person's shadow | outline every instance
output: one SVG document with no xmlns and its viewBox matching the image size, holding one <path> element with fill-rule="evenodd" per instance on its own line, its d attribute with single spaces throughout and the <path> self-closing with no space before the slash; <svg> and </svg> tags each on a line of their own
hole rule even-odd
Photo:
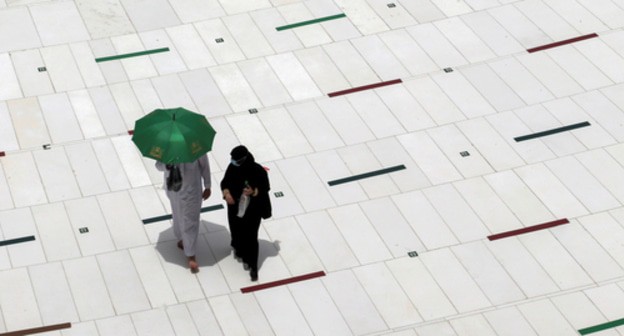
<svg viewBox="0 0 624 336">
<path fill-rule="evenodd" d="M 205 229 L 200 231 L 197 242 L 196 253 L 197 261 L 200 267 L 214 266 L 220 261 L 232 255 L 232 250 L 230 246 L 230 234 L 226 227 L 202 219 L 200 224 Z M 183 252 L 177 246 L 177 240 L 173 233 L 173 229 L 170 225 L 166 230 L 160 232 L 155 248 L 161 255 L 166 262 L 178 265 L 185 268 L 188 267 L 188 261 Z M 260 269 L 267 258 L 278 256 L 280 249 L 280 241 L 271 242 L 263 239 L 258 239 L 259 247 L 258 268 Z"/>
</svg>

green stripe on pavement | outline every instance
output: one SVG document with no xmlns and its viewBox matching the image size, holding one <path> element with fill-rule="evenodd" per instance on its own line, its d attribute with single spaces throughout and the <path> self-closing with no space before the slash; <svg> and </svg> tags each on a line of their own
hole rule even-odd
<svg viewBox="0 0 624 336">
<path fill-rule="evenodd" d="M 624 325 L 624 318 L 617 320 L 598 325 L 578 330 L 581 335 L 586 335 L 604 330 Z"/>
<path fill-rule="evenodd" d="M 147 55 L 152 54 L 166 52 L 170 51 L 171 50 L 168 47 L 162 48 L 157 49 L 149 50 L 138 52 L 133 53 L 123 54 L 112 56 L 97 58 L 94 60 L 97 62 L 103 62 L 121 59 Z"/>
<path fill-rule="evenodd" d="M 344 14 L 339 14 L 315 19 L 287 25 L 276 27 L 276 30 L 279 31 L 290 29 L 298 27 L 317 23 L 336 19 L 346 17 L 346 14 L 342 13 Z"/>
</svg>

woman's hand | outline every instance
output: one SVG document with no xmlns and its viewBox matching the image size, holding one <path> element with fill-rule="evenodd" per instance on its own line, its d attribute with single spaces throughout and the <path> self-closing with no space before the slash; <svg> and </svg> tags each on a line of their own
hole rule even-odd
<svg viewBox="0 0 624 336">
<path fill-rule="evenodd" d="M 254 194 L 254 190 L 249 186 L 247 186 L 243 188 L 243 194 L 247 196 L 252 196 Z"/>
</svg>

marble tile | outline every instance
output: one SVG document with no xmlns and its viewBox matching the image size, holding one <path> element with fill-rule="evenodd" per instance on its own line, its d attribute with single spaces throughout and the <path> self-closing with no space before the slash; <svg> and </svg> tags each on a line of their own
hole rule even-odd
<svg viewBox="0 0 624 336">
<path fill-rule="evenodd" d="M 236 43 L 236 39 L 232 36 L 227 27 L 220 19 L 215 19 L 211 20 L 203 21 L 194 24 L 204 42 L 207 46 L 217 63 L 222 65 L 228 63 L 244 60 L 245 59 L 245 55 Z M 218 42 L 219 38 L 223 40 L 223 42 Z"/>
<path fill-rule="evenodd" d="M 545 52 L 568 73 L 575 80 L 587 91 L 614 84 L 605 74 L 596 67 L 592 60 L 588 59 L 575 48 L 572 46 L 563 46 L 559 48 L 554 48 Z M 622 61 L 621 57 L 616 56 L 618 60 Z M 611 66 L 615 66 L 615 64 L 611 64 Z"/>
<path fill-rule="evenodd" d="M 574 217 L 587 214 L 588 210 L 578 200 L 565 186 L 547 167 L 542 164 L 521 167 L 515 170 L 518 175 L 551 211 L 558 218 Z"/>
<path fill-rule="evenodd" d="M 118 35 L 133 33 L 135 30 L 122 5 L 120 0 L 107 0 L 95 3 L 87 0 L 78 0 L 76 3 L 77 8 L 91 37 L 95 39 Z"/>
<path fill-rule="evenodd" d="M 112 336 L 122 334 L 132 336 L 137 336 L 136 331 L 133 325 L 130 315 L 123 315 L 119 316 L 97 320 L 96 325 L 101 336 Z"/>
<path fill-rule="evenodd" d="M 0 102 L 0 147 L 4 151 L 18 150 L 19 146 L 11 116 L 8 106 L 5 102 Z"/>
<path fill-rule="evenodd" d="M 480 155 L 476 148 L 474 148 L 470 142 L 462 133 L 458 128 L 452 125 L 447 125 L 429 130 L 427 133 L 446 156 L 465 178 L 488 174 L 494 172 L 488 161 Z M 462 156 L 462 152 L 468 152 L 468 156 Z"/>
<path fill-rule="evenodd" d="M 162 76 L 152 78 L 151 82 L 164 108 L 169 108 L 182 107 L 194 111 L 198 111 L 191 97 L 185 87 L 180 77 L 174 74 Z"/>
<path fill-rule="evenodd" d="M 113 306 L 109 297 L 103 277 L 96 261 L 95 257 L 88 257 L 86 258 L 74 259 L 62 262 L 76 307 L 81 320 L 87 320 L 98 319 L 115 315 Z"/>
<path fill-rule="evenodd" d="M 363 35 L 369 35 L 390 30 L 389 28 L 382 19 L 374 11 L 366 1 L 362 0 L 337 0 L 335 2 L 343 11 L 360 32 Z"/>
<path fill-rule="evenodd" d="M 401 5 L 406 8 L 411 15 L 420 23 L 429 22 L 445 18 L 446 16 L 432 1 L 428 0 L 418 0 L 414 1 L 401 2 Z"/>
<path fill-rule="evenodd" d="M 78 315 L 70 290 L 63 267 L 61 263 L 48 263 L 43 265 L 33 266 L 28 270 L 39 310 L 42 318 L 43 325 L 51 325 L 78 320 Z"/>
<path fill-rule="evenodd" d="M 333 207 L 335 203 L 325 185 L 325 181 L 321 181 L 316 175 L 311 165 L 301 156 L 296 158 L 286 159 L 278 162 L 278 166 L 289 185 L 307 212 Z"/>
<path fill-rule="evenodd" d="M 409 325 L 421 322 L 422 319 L 410 300 L 400 286 L 384 263 L 378 263 L 356 268 L 353 271 L 386 323 L 391 328 L 395 328 Z"/>
<path fill-rule="evenodd" d="M 365 174 L 371 172 L 377 171 L 383 168 L 372 152 L 363 144 L 340 149 L 337 152 L 353 174 Z M 393 195 L 398 192 L 398 188 L 390 177 L 393 173 L 388 173 L 380 175 L 362 179 L 357 182 L 364 190 L 370 199 L 382 196 Z"/>
<path fill-rule="evenodd" d="M 164 107 L 156 90 L 152 84 L 151 81 L 146 79 L 147 80 L 143 80 L 133 81 L 131 84 L 132 89 L 136 98 L 141 106 L 142 112 L 146 114 L 156 109 Z"/>
<path fill-rule="evenodd" d="M 267 60 L 290 95 L 295 100 L 302 100 L 317 97 L 322 95 L 313 80 L 306 71 L 304 67 L 292 53 L 283 53 L 285 54 L 276 55 L 267 57 Z"/>
<path fill-rule="evenodd" d="M 457 311 L 445 293 L 439 286 L 436 281 L 428 271 L 422 261 L 418 259 L 406 258 L 397 258 L 385 263 L 403 289 L 424 320 L 428 321 L 457 314 Z"/>
<path fill-rule="evenodd" d="M 9 53 L 0 53 L 0 75 L 3 79 L 2 83 L 0 83 L 0 99 L 5 100 L 13 99 L 22 97 L 22 93 L 20 85 Z"/>
<path fill-rule="evenodd" d="M 399 59 L 395 57 L 390 49 L 384 44 L 383 40 L 376 36 L 368 36 L 351 40 L 354 46 L 372 68 L 382 81 L 392 80 L 399 78 L 409 77 L 410 73 L 404 68 Z"/>
<path fill-rule="evenodd" d="M 193 22 L 212 18 L 224 16 L 225 13 L 219 1 L 215 0 L 206 1 L 196 0 L 184 0 L 171 3 L 171 5 L 182 22 Z"/>
<path fill-rule="evenodd" d="M 438 85 L 453 101 L 466 117 L 471 118 L 496 113 L 496 111 L 468 80 L 458 72 L 448 73 L 450 74 L 438 75 L 433 75 L 432 78 Z"/>
<path fill-rule="evenodd" d="M 88 42 L 79 42 L 77 43 L 73 43 L 69 45 L 76 64 L 80 71 L 82 79 L 87 87 L 90 87 L 105 84 L 106 81 L 97 63 L 92 62 L 95 58 Z"/>
<path fill-rule="evenodd" d="M 624 264 L 624 260 L 621 254 L 622 247 L 618 242 L 624 236 L 624 229 L 617 225 L 621 225 L 624 214 L 620 209 L 611 212 L 592 215 L 580 218 L 579 221 L 585 230 L 589 232 L 596 241 L 600 244 L 603 249 L 607 251 L 614 260 L 619 263 L 621 268 Z"/>
<path fill-rule="evenodd" d="M 545 2 L 532 0 L 527 0 L 514 5 L 520 11 L 554 41 L 559 41 L 578 36 L 580 34 L 549 6 Z"/>
<path fill-rule="evenodd" d="M 503 56 L 513 54 L 524 51 L 523 47 L 497 20 L 486 11 L 476 11 L 476 12 L 461 16 L 462 21 L 498 56 Z"/>
<path fill-rule="evenodd" d="M 80 257 L 80 251 L 75 237 L 74 230 L 66 213 L 66 209 L 62 203 L 51 203 L 30 208 L 37 226 L 38 236 L 42 243 L 47 261 L 63 260 Z"/>
<path fill-rule="evenodd" d="M 556 156 L 550 148 L 546 146 L 544 142 L 540 139 L 533 139 L 529 141 L 524 141 L 519 143 L 513 140 L 516 137 L 534 133 L 513 111 L 508 111 L 485 117 L 488 123 L 506 140 L 515 151 L 525 162 L 530 163 L 539 162 L 555 158 Z M 535 110 L 539 110 L 539 106 L 536 105 Z"/>
<path fill-rule="evenodd" d="M 47 94 L 54 92 L 54 88 L 51 83 L 49 76 L 46 71 L 38 71 L 38 67 L 44 67 L 45 65 L 40 52 L 36 49 L 30 49 L 11 53 L 13 64 L 15 70 L 24 96 L 27 97 Z"/>
<path fill-rule="evenodd" d="M 3 158 L 2 163 L 4 171 L 15 207 L 21 207 L 47 203 L 48 201 L 43 184 L 33 157 L 29 151 L 22 153 L 17 153 Z"/>
<path fill-rule="evenodd" d="M 350 335 L 351 331 L 344 318 L 341 314 L 329 293 L 325 288 L 321 280 L 312 280 L 310 281 L 300 282 L 289 286 L 289 289 L 298 307 L 302 312 L 311 329 L 315 335 Z"/>
<path fill-rule="evenodd" d="M 210 68 L 209 70 L 212 77 L 230 105 L 233 111 L 236 112 L 244 111 L 261 106 L 261 102 L 257 97 L 252 88 L 246 80 L 243 74 L 235 64 L 229 64 Z"/>
<path fill-rule="evenodd" d="M 73 323 L 71 329 L 66 329 L 61 331 L 62 336 L 99 336 L 98 330 L 95 321 L 88 321 L 90 322 Z"/>
<path fill-rule="evenodd" d="M 275 53 L 268 41 L 264 36 L 261 30 L 255 25 L 253 19 L 248 13 L 223 17 L 223 22 L 247 59 L 270 55 Z"/>
<path fill-rule="evenodd" d="M 277 8 L 272 7 L 255 11 L 249 13 L 255 23 L 268 41 L 275 52 L 279 53 L 301 49 L 303 46 L 301 42 L 292 30 L 278 31 L 274 28 L 287 24 L 285 20 Z"/>
<path fill-rule="evenodd" d="M 425 248 L 423 244 L 415 234 L 410 225 L 401 214 L 398 208 L 390 198 L 382 198 L 361 203 L 362 210 L 377 232 L 380 237 L 384 242 L 387 248 L 395 258 L 403 256 L 412 251 L 423 251 Z"/>
<path fill-rule="evenodd" d="M 455 105 L 439 86 L 434 82 L 432 78 L 428 76 L 424 76 L 406 81 L 403 84 L 407 90 L 411 93 L 434 121 L 438 125 L 440 125 L 455 122 L 466 119 L 466 118 L 459 108 Z"/>
<path fill-rule="evenodd" d="M 531 75 L 521 63 L 514 59 L 509 58 L 490 63 L 490 65 L 493 69 L 511 88 L 517 94 L 523 99 L 525 103 L 529 105 L 546 101 L 554 98 L 552 94 L 540 83 L 538 79 Z"/>
<path fill-rule="evenodd" d="M 325 116 L 336 130 L 344 142 L 344 143 L 348 145 L 365 142 L 374 139 L 373 133 L 359 116 L 347 99 L 343 97 L 336 98 L 329 98 L 316 100 L 316 102 L 323 112 Z"/>
<path fill-rule="evenodd" d="M 259 58 L 237 63 L 240 69 L 245 78 L 249 83 L 255 93 L 265 107 L 270 107 L 292 102 L 292 99 L 287 90 L 282 84 L 268 62 L 263 58 Z"/>
<path fill-rule="evenodd" d="M 348 205 L 327 210 L 329 214 L 356 256 L 362 265 L 390 259 L 392 258 L 390 253 L 381 238 L 358 205 Z"/>
<path fill-rule="evenodd" d="M 576 157 L 581 163 L 602 185 L 605 188 L 621 203 L 624 198 L 624 196 L 620 187 L 624 182 L 621 170 L 623 169 L 612 156 L 610 156 L 608 151 L 600 149 L 577 154 Z"/>
<path fill-rule="evenodd" d="M 589 115 L 613 137 L 618 141 L 622 141 L 621 131 L 620 120 L 624 121 L 621 111 L 611 100 L 599 91 L 592 91 L 579 95 L 573 96 L 572 99 Z"/>
<path fill-rule="evenodd" d="M 444 291 L 459 312 L 466 312 L 477 309 L 488 307 L 492 305 L 470 275 L 462 266 L 458 260 L 449 249 L 439 249 L 441 250 L 432 251 L 423 254 L 419 257 L 437 282 Z"/>
<path fill-rule="evenodd" d="M 440 31 L 458 50 L 466 59 L 470 63 L 475 63 L 495 58 L 496 56 L 488 46 L 480 39 L 478 35 L 474 32 L 460 19 L 456 17 L 448 18 L 448 19 L 435 22 L 434 24 Z"/>
<path fill-rule="evenodd" d="M 177 248 L 175 240 L 170 241 L 160 242 L 155 246 L 162 265 L 172 287 L 176 298 L 178 302 L 189 302 L 205 298 L 200 284 L 196 276 L 192 276 L 188 268 L 187 259 L 182 252 Z M 201 271 L 201 263 L 200 265 L 200 273 Z"/>
<path fill-rule="evenodd" d="M 614 83 L 621 83 L 624 79 L 624 72 L 619 68 L 624 64 L 624 59 L 619 55 L 604 42 L 598 39 L 593 39 L 581 43 L 575 44 L 575 48 L 590 62 L 595 66 Z"/>
<path fill-rule="evenodd" d="M 297 58 L 316 85 L 321 91 L 326 93 L 343 90 L 345 88 L 349 87 L 349 83 L 333 61 L 322 47 L 318 46 L 295 51 L 294 53 Z"/>
<path fill-rule="evenodd" d="M 98 201 L 114 242 L 117 249 L 121 249 L 143 245 L 149 243 L 144 231 L 143 224 L 138 216 L 128 193 L 124 192 L 117 192 L 98 196 Z"/>
<path fill-rule="evenodd" d="M 470 275 L 487 297 L 492 304 L 496 306 L 526 299 L 525 295 L 522 291 L 506 271 L 495 258 L 495 257 L 486 246 L 484 242 L 475 242 L 452 247 L 451 249 Z"/>
<path fill-rule="evenodd" d="M 336 19 L 338 20 L 333 20 L 322 22 L 320 24 L 333 41 L 340 41 L 347 40 L 358 37 L 362 35 L 354 24 L 350 20 L 344 19 Z M 314 17 L 325 17 L 335 15 L 343 11 L 338 7 L 336 3 L 330 0 L 325 0 L 321 1 L 304 3 Z"/>
<path fill-rule="evenodd" d="M 416 327 L 415 329 L 419 336 L 459 336 L 454 331 L 452 327 L 449 323 L 445 321 L 446 322 L 438 322 L 431 324 Z"/>
<path fill-rule="evenodd" d="M 502 111 L 517 108 L 525 105 L 524 103 L 512 89 L 486 64 L 482 64 L 460 69 L 462 73 L 465 77 L 491 105 L 497 111 Z"/>
<path fill-rule="evenodd" d="M 415 131 L 431 127 L 435 125 L 432 119 L 411 94 L 402 85 L 394 85 L 381 88 L 375 90 L 375 92 L 383 101 L 383 102 L 401 124 L 404 129 L 408 131 Z"/>
<path fill-rule="evenodd" d="M 358 50 L 347 41 L 342 41 L 330 44 L 323 45 L 323 48 L 328 55 L 347 79 L 351 85 L 354 87 L 372 84 L 382 81 L 372 68 L 368 64 L 364 58 L 359 54 Z M 343 90 L 348 88 L 346 86 Z"/>
<path fill-rule="evenodd" d="M 391 167 L 399 165 L 404 165 L 406 169 L 394 172 L 392 172 L 389 176 L 397 187 L 404 192 L 430 186 L 431 184 L 421 169 L 415 163 L 401 144 L 396 138 L 387 138 L 378 141 L 370 142 L 367 144 L 378 162 L 379 161 L 382 167 Z"/>
<path fill-rule="evenodd" d="M 135 313 L 131 315 L 133 324 L 136 330 L 138 336 L 145 336 L 152 335 L 157 336 L 173 335 L 174 333 L 173 327 L 166 313 L 165 309 L 158 309 L 156 310 L 149 310 Z"/>
<path fill-rule="evenodd" d="M 80 72 L 70 48 L 66 45 L 43 48 L 41 49 L 41 53 L 52 83 L 56 92 L 75 90 L 85 88 Z"/>
<path fill-rule="evenodd" d="M 149 185 L 153 184 L 152 183 L 146 171 L 146 168 L 141 159 L 141 155 L 133 142 L 131 142 L 129 134 L 122 136 L 110 138 L 112 143 L 113 144 L 132 187 L 139 187 Z"/>
<path fill-rule="evenodd" d="M 302 335 L 313 335 L 313 332 L 302 313 L 298 307 L 296 302 L 288 289 L 284 287 L 278 287 L 272 289 L 259 291 L 254 294 L 272 327 L 276 335 L 287 335 L 291 334 Z"/>
<path fill-rule="evenodd" d="M 216 62 L 206 45 L 202 40 L 198 32 L 193 25 L 183 25 L 167 28 L 166 31 L 170 37 L 176 51 L 178 52 L 185 63 L 188 69 L 197 69 L 216 65 Z"/>
<path fill-rule="evenodd" d="M 0 210 L 10 209 L 14 207 L 13 201 L 8 183 L 6 179 L 5 173 L 0 161 Z"/>
<path fill-rule="evenodd" d="M 582 291 L 556 296 L 551 299 L 552 302 L 574 329 L 579 330 L 591 326 L 598 325 L 607 322 L 605 318 L 599 310 Z M 614 330 L 612 330 L 612 334 L 607 331 L 600 332 L 606 336 L 614 336 L 619 334 Z"/>
<path fill-rule="evenodd" d="M 32 328 L 43 325 L 37 300 L 31 284 L 31 278 L 29 277 L 28 270 L 23 268 L 0 272 L 0 302 L 3 307 L 3 313 L 6 329 L 10 331 Z"/>
<path fill-rule="evenodd" d="M 517 307 L 533 327 L 539 335 L 546 334 L 560 335 L 573 334 L 577 332 L 569 323 L 565 318 L 558 310 L 550 300 L 542 300 L 520 305 Z"/>
<path fill-rule="evenodd" d="M 109 139 L 98 139 L 91 143 L 98 159 L 98 162 L 108 183 L 109 187 L 112 191 L 130 189 L 130 184 L 118 156 L 112 143 Z"/>
<path fill-rule="evenodd" d="M 478 152 L 495 171 L 501 171 L 523 165 L 524 161 L 501 136 L 486 119 L 478 118 L 460 122 L 456 124 L 461 132 Z"/>
<path fill-rule="evenodd" d="M 81 196 L 75 177 L 65 152 L 62 147 L 45 150 L 41 150 L 33 152 L 34 159 L 38 164 L 38 170 L 49 201 L 53 202 L 63 200 L 76 198 Z"/>
<path fill-rule="evenodd" d="M 20 148 L 25 149 L 31 147 L 38 147 L 44 144 L 49 144 L 51 139 L 47 130 L 41 109 L 37 99 L 33 97 L 23 99 L 7 101 L 7 105 Z"/>
<path fill-rule="evenodd" d="M 20 7 L 6 8 L 0 10 L 0 52 L 13 51 L 41 47 L 41 40 L 28 9 L 25 5 Z"/>
<path fill-rule="evenodd" d="M 616 303 L 619 302 L 624 298 L 624 291 L 615 284 L 608 284 L 602 286 L 588 289 L 584 291 L 585 293 L 606 318 L 607 321 L 613 321 L 618 319 L 624 312 L 621 306 Z M 621 331 L 622 327 L 619 327 L 617 331 Z"/>
<path fill-rule="evenodd" d="M 187 303 L 186 306 L 191 315 L 197 329 L 201 335 L 223 335 L 218 323 L 214 316 L 214 314 L 207 301 L 208 300 L 200 300 Z"/>
<path fill-rule="evenodd" d="M 0 220 L 2 233 L 5 239 L 10 239 L 19 238 L 27 236 L 35 236 L 35 241 L 12 245 L 2 249 L 7 252 L 10 259 L 10 263 L 13 268 L 36 264 L 44 263 L 46 259 L 42 248 L 41 241 L 37 239 L 36 231 L 37 231 L 36 225 L 29 208 L 20 208 L 22 209 L 11 210 L 0 212 Z"/>
<path fill-rule="evenodd" d="M 115 247 L 100 208 L 95 198 L 89 197 L 64 202 L 65 210 L 74 232 L 79 232 L 79 229 L 85 227 L 89 230 L 87 234 L 76 234 L 76 238 L 82 255 L 87 256 L 113 251 Z"/>
<path fill-rule="evenodd" d="M 118 108 L 110 91 L 107 87 L 100 87 L 88 89 L 88 91 L 106 134 L 109 135 L 123 134 L 127 133 L 128 128 L 124 121 Z"/>
<path fill-rule="evenodd" d="M 151 60 L 150 56 L 144 55 L 133 57 L 125 58 L 118 60 L 122 65 L 129 80 L 134 80 L 148 78 L 156 76 L 158 74 Z M 131 35 L 116 36 L 111 38 L 111 42 L 115 50 L 115 55 L 121 55 L 139 52 L 147 50 L 140 38 L 138 34 L 129 34 Z"/>
<path fill-rule="evenodd" d="M 125 11 L 133 25 L 138 32 L 153 30 L 160 28 L 168 27 L 181 24 L 176 14 L 168 1 L 164 0 L 158 0 L 149 2 L 149 3 L 144 0 L 120 0 Z"/>
<path fill-rule="evenodd" d="M 468 4 L 464 1 L 440 0 L 430 0 L 447 16 L 452 16 L 464 14 L 472 12 L 472 10 Z"/>
<path fill-rule="evenodd" d="M 587 34 L 595 32 L 607 30 L 608 29 L 599 18 L 595 16 L 583 5 L 577 2 L 569 3 L 559 0 L 548 0 L 544 2 L 556 13 L 561 16 L 581 34 Z"/>
<path fill-rule="evenodd" d="M 276 108 L 274 109 L 266 110 L 261 112 L 258 117 L 264 126 L 266 130 L 271 136 L 277 146 L 284 157 L 291 157 L 309 153 L 312 152 L 312 148 L 297 125 L 289 115 L 288 111 L 283 108 Z"/>
<path fill-rule="evenodd" d="M 86 138 L 93 138 L 105 135 L 105 131 L 101 121 L 87 90 L 72 91 L 68 95 L 71 105 L 81 129 L 82 134 Z"/>
<path fill-rule="evenodd" d="M 416 191 L 393 196 L 392 198 L 395 203 L 407 221 L 425 246 L 427 250 L 453 245 L 458 243 L 457 239 L 450 229 L 437 212 L 435 208 L 429 203 L 421 191 Z"/>
<path fill-rule="evenodd" d="M 237 138 L 239 144 L 245 144 L 251 153 L 252 152 L 257 162 L 263 162 L 277 160 L 283 157 L 276 144 L 271 138 L 264 126 L 256 115 L 250 114 L 245 115 L 242 114 L 231 117 L 227 117 L 227 121 Z"/>
<path fill-rule="evenodd" d="M 212 251 L 206 239 L 201 238 L 198 242 L 197 249 L 197 258 L 199 261 L 200 266 L 202 266 L 201 272 L 197 276 L 198 280 L 206 297 L 211 297 L 230 293 L 231 291 L 224 274 L 217 265 L 218 261 Z M 266 257 L 265 253 L 264 244 L 260 253 L 260 258 Z M 266 270 L 271 271 L 268 266 L 264 265 Z M 280 276 L 283 274 L 279 273 L 274 276 Z"/>
<path fill-rule="evenodd" d="M 390 7 L 386 4 L 374 2 L 367 2 L 372 8 L 384 21 L 390 28 L 394 30 L 400 28 L 417 24 L 417 22 L 403 6 Z"/>
<path fill-rule="evenodd" d="M 394 55 L 409 72 L 413 76 L 427 73 L 439 69 L 439 68 L 427 54 L 409 34 L 405 29 L 398 29 L 376 35 L 384 42 Z M 401 4 L 404 6 L 410 5 L 415 2 L 409 2 Z M 418 11 L 423 10 L 421 6 Z M 429 0 L 423 0 L 427 2 Z"/>
<path fill-rule="evenodd" d="M 377 139 L 393 136 L 405 133 L 405 131 L 398 120 L 386 106 L 382 100 L 372 91 L 365 91 L 346 96 L 349 102 L 372 131 Z"/>
<path fill-rule="evenodd" d="M 301 229 L 298 225 L 294 218 L 286 218 L 282 219 L 268 221 L 262 225 L 275 244 L 279 245 L 279 254 L 288 268 L 291 274 L 308 274 L 323 269 L 323 265 L 312 246 Z"/>
<path fill-rule="evenodd" d="M 107 83 L 115 83 L 127 81 L 128 77 L 121 62 L 117 60 L 101 62 L 96 62 L 97 66 L 101 72 L 104 78 Z M 116 50 L 110 39 L 93 40 L 88 42 L 94 57 L 98 58 L 115 56 L 115 55 L 119 54 Z"/>
<path fill-rule="evenodd" d="M 128 251 L 119 251 L 96 256 L 96 257 L 114 307 L 116 314 L 123 314 L 135 312 L 150 308 L 150 304 L 145 292 L 134 263 Z"/>
<path fill-rule="evenodd" d="M 467 64 L 469 62 L 447 39 L 434 24 L 428 23 L 418 25 L 406 28 L 408 32 L 416 41 L 428 54 L 435 63 L 441 68 L 453 67 Z"/>
<path fill-rule="evenodd" d="M 471 316 L 454 319 L 449 322 L 458 335 L 474 335 L 493 336 L 497 335 L 489 323 L 483 315 L 474 315 Z"/>
<path fill-rule="evenodd" d="M 271 336 L 275 335 L 257 301 L 254 295 L 250 295 L 239 293 L 233 293 L 229 295 L 231 302 L 235 307 L 242 322 L 247 330 L 252 330 L 254 335 L 265 336 Z"/>
<path fill-rule="evenodd" d="M 332 181 L 353 175 L 340 155 L 335 151 L 326 151 L 309 155 L 308 159 L 314 170 L 321 180 L 326 181 Z M 348 204 L 362 201 L 369 198 L 360 183 L 345 183 L 332 186 L 327 186 L 334 201 L 339 204 Z"/>
<path fill-rule="evenodd" d="M 89 34 L 86 29 L 80 14 L 74 2 L 65 1 L 42 4 L 30 7 L 30 11 L 42 42 L 45 45 L 51 45 L 88 40 Z"/>
<path fill-rule="evenodd" d="M 569 289 L 590 284 L 593 282 L 586 272 L 553 235 L 547 231 L 519 237 L 522 242 L 561 289 Z"/>
<path fill-rule="evenodd" d="M 567 225 L 555 228 L 552 231 L 555 236 L 582 267 L 596 283 L 620 277 L 624 274 L 624 270 L 609 255 L 607 251 L 600 246 L 601 241 L 596 241 L 586 229 L 573 220 L 572 225 Z"/>
<path fill-rule="evenodd" d="M 336 226 L 331 217 L 326 212 L 312 212 L 304 215 L 296 216 L 296 220 L 327 270 L 332 271 L 348 268 L 358 265 L 358 260 L 355 255 Z"/>
<path fill-rule="evenodd" d="M 498 335 L 519 336 L 537 336 L 534 330 L 526 319 L 516 307 L 506 307 L 508 308 L 499 309 L 484 313 L 484 315 L 490 324 Z"/>
<path fill-rule="evenodd" d="M 199 332 L 192 317 L 191 313 L 186 305 L 182 304 L 179 305 L 169 306 L 165 308 L 168 317 L 171 324 L 176 335 L 185 335 L 200 336 Z"/>
<path fill-rule="evenodd" d="M 578 2 L 582 5 L 605 24 L 610 28 L 621 27 L 624 23 L 622 16 L 624 10 L 616 5 L 617 2 L 600 0 L 596 1 L 580 0 Z"/>
<path fill-rule="evenodd" d="M 435 207 L 442 218 L 453 232 L 460 242 L 464 242 L 480 239 L 490 233 L 478 217 L 451 184 L 446 184 L 442 185 L 425 189 L 423 192 L 431 204 Z"/>
<path fill-rule="evenodd" d="M 461 179 L 461 175 L 457 170 L 452 163 L 427 134 L 428 133 L 420 132 L 412 133 L 398 136 L 398 139 L 406 150 L 411 156 L 414 161 L 425 174 L 431 183 L 435 185 Z"/>
<path fill-rule="evenodd" d="M 169 48 L 169 51 L 152 54 L 148 56 L 158 73 L 162 75 L 181 72 L 187 69 L 186 65 L 171 41 L 165 29 L 139 33 L 139 36 L 146 50 L 153 50 L 163 48 Z"/>
<path fill-rule="evenodd" d="M 556 118 L 562 125 L 571 125 L 583 121 L 589 121 L 592 127 L 583 128 L 574 130 L 573 134 L 586 148 L 598 148 L 613 144 L 616 142 L 602 126 L 593 121 L 589 115 L 569 98 L 565 98 L 557 100 L 551 101 L 543 104 L 550 114 Z"/>
<path fill-rule="evenodd" d="M 509 5 L 501 6 L 488 10 L 489 14 L 493 16 L 512 36 L 526 48 L 531 48 L 546 44 L 553 42 L 553 40 L 547 35 L 518 9 L 515 5 Z"/>
<path fill-rule="evenodd" d="M 312 102 L 306 102 L 298 104 L 290 104 L 286 107 L 290 116 L 296 123 L 303 134 L 315 151 L 319 152 L 343 146 L 344 144 L 340 137 L 318 106 Z M 322 133 L 324 136 L 317 136 Z"/>
<path fill-rule="evenodd" d="M 54 94 L 56 95 L 39 96 L 39 102 L 41 109 L 48 131 L 51 136 L 52 143 L 62 143 L 80 140 L 83 139 L 82 131 L 74 113 L 71 103 L 67 95 L 63 94 Z"/>
</svg>

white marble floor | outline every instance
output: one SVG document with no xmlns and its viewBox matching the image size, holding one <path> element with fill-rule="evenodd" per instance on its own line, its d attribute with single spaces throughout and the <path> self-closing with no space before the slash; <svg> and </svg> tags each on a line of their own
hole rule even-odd
<svg viewBox="0 0 624 336">
<path fill-rule="evenodd" d="M 0 0 L 0 334 L 42 327 L 60 328 L 44 335 L 294 335 L 507 336 L 624 335 L 624 0 Z M 167 219 L 145 224 L 143 220 L 170 214 L 160 175 L 150 159 L 142 158 L 129 137 L 135 120 L 154 109 L 180 106 L 205 114 L 218 133 L 211 156 L 214 195 L 203 205 L 214 209 L 203 213 L 198 255 L 201 271 L 195 276 L 186 269 Z M 217 186 L 229 161 L 228 150 L 242 142 L 270 172 L 274 218 L 263 222 L 260 233 L 260 281 L 254 284 L 230 254 L 227 221 Z M 565 224 L 491 240 L 487 237 L 565 219 Z M 241 289 L 311 274 L 310 279 L 242 293 Z M 527 50 L 563 41 L 568 42 L 532 53 Z M 522 142 L 513 138 L 536 135 Z M 104 58 L 137 53 L 134 57 Z"/>
</svg>

